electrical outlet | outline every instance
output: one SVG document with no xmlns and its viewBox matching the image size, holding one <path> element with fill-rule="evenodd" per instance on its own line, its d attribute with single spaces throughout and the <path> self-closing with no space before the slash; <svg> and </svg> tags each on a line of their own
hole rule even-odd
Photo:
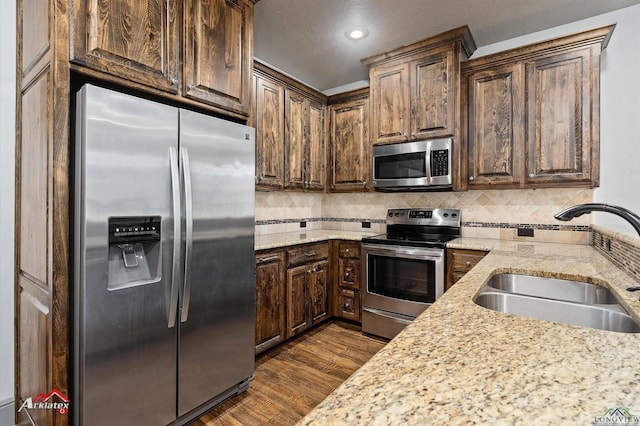
<svg viewBox="0 0 640 426">
<path fill-rule="evenodd" d="M 517 236 L 522 237 L 534 237 L 534 229 L 532 228 L 518 228 L 517 231 Z"/>
<path fill-rule="evenodd" d="M 307 224 L 307 222 L 305 221 L 301 221 L 300 224 L 300 228 L 306 228 Z"/>
<path fill-rule="evenodd" d="M 369 228 L 367 229 L 371 228 L 371 222 L 367 221 L 363 221 L 361 222 L 362 228 Z"/>
</svg>

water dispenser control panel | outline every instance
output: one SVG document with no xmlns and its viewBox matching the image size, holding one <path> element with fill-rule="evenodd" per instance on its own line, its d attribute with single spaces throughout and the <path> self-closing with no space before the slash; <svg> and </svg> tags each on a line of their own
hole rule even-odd
<svg viewBox="0 0 640 426">
<path fill-rule="evenodd" d="M 120 244 L 127 244 L 160 241 L 161 237 L 160 228 L 161 230 L 161 220 L 160 216 L 148 216 L 144 217 L 113 217 L 109 219 L 109 245 Z"/>
</svg>

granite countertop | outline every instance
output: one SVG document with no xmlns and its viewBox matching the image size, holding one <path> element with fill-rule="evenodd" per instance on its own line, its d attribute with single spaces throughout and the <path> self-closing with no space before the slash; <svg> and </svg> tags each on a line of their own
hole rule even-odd
<svg viewBox="0 0 640 426">
<path fill-rule="evenodd" d="M 255 237 L 255 250 L 259 250 L 270 249 L 299 244 L 303 244 L 312 242 L 325 241 L 333 239 L 352 240 L 359 241 L 364 237 L 374 235 L 376 233 L 368 232 L 347 231 L 335 230 L 302 230 L 294 232 L 259 235 Z"/>
<path fill-rule="evenodd" d="M 625 408 L 634 415 L 640 415 L 640 335 L 602 331 L 501 313 L 475 305 L 472 299 L 487 279 L 496 272 L 530 273 L 561 278 L 582 278 L 611 288 L 624 306 L 636 320 L 640 320 L 640 304 L 637 293 L 626 292 L 625 287 L 639 284 L 587 245 L 512 242 L 463 238 L 450 242 L 450 247 L 492 251 L 435 303 L 303 419 L 301 425 L 342 425 L 503 424 L 592 424 L 610 408 Z"/>
</svg>

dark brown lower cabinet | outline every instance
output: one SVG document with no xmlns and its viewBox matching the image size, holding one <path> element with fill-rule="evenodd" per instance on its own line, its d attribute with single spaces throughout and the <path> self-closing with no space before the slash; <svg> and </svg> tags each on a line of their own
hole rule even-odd
<svg viewBox="0 0 640 426">
<path fill-rule="evenodd" d="M 312 326 L 328 318 L 328 278 L 329 264 L 326 259 L 318 262 L 300 265 L 287 270 L 286 290 L 287 300 L 286 333 L 287 338 L 297 335 Z"/>
<path fill-rule="evenodd" d="M 286 337 L 285 320 L 285 252 L 281 250 L 260 253 L 256 254 L 256 314 L 255 335 L 256 355 L 284 341 Z"/>
<path fill-rule="evenodd" d="M 360 304 L 361 290 L 361 283 L 360 276 L 361 266 L 360 253 L 361 243 L 356 241 L 333 241 L 332 259 L 334 303 L 333 306 L 333 316 L 340 318 L 360 322 L 361 320 L 361 308 Z"/>
<path fill-rule="evenodd" d="M 446 249 L 447 265 L 447 270 L 445 288 L 447 290 L 475 266 L 483 258 L 488 254 L 488 251 L 460 249 Z"/>
</svg>

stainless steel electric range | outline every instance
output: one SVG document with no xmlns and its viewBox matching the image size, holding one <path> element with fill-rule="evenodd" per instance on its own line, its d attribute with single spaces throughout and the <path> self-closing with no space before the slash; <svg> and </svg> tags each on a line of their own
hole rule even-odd
<svg viewBox="0 0 640 426">
<path fill-rule="evenodd" d="M 459 209 L 423 208 L 411 208 L 409 209 L 389 209 L 387 215 L 387 233 L 363 239 L 362 275 L 365 279 L 366 287 L 363 292 L 362 309 L 362 328 L 364 332 L 388 338 L 392 338 L 443 294 L 445 277 L 445 247 L 447 242 L 460 236 L 461 219 Z"/>
</svg>

